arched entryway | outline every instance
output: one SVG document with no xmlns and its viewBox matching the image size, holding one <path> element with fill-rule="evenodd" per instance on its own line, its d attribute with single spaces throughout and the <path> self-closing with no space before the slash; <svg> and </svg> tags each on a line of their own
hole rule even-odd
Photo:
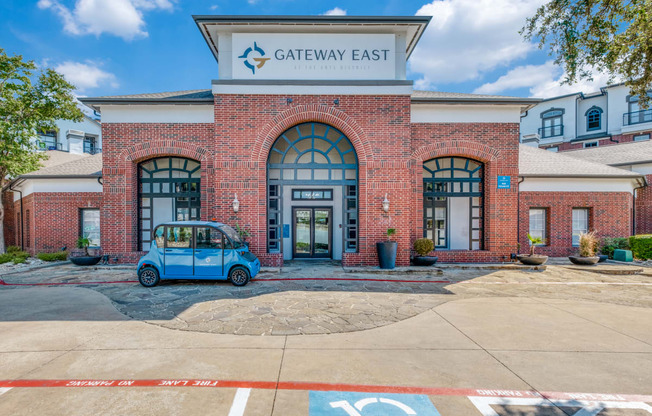
<svg viewBox="0 0 652 416">
<path fill-rule="evenodd" d="M 326 258 L 341 259 L 342 252 L 356 252 L 358 248 L 358 159 L 354 148 L 349 139 L 339 130 L 326 124 L 315 122 L 307 122 L 292 127 L 279 136 L 269 152 L 267 167 L 267 248 L 270 253 L 282 253 L 285 260 L 296 258 Z"/>
<path fill-rule="evenodd" d="M 476 160 L 459 157 L 440 157 L 423 162 L 423 236 L 434 241 L 436 249 L 483 250 L 483 198 L 484 194 L 483 177 L 483 164 Z"/>
<path fill-rule="evenodd" d="M 148 251 L 152 237 L 151 232 L 156 226 L 164 222 L 171 221 L 198 220 L 200 216 L 200 163 L 195 160 L 177 157 L 162 157 L 145 161 L 139 164 L 138 168 L 139 174 L 139 246 L 141 250 Z"/>
</svg>

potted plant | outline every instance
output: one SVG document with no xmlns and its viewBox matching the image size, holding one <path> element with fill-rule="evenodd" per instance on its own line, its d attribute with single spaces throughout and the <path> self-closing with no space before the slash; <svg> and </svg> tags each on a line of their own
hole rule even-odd
<svg viewBox="0 0 652 416">
<path fill-rule="evenodd" d="M 599 261 L 600 257 L 596 255 L 598 240 L 594 231 L 587 233 L 581 233 L 579 237 L 579 256 L 569 256 L 569 260 L 576 265 L 595 265 Z"/>
<path fill-rule="evenodd" d="M 419 266 L 430 266 L 436 263 L 439 257 L 433 256 L 428 256 L 428 254 L 434 250 L 434 245 L 433 241 L 427 238 L 416 239 L 413 246 L 415 251 L 418 255 L 413 258 L 413 264 Z"/>
<path fill-rule="evenodd" d="M 527 255 L 522 255 L 524 254 L 517 255 L 517 259 L 523 264 L 528 265 L 542 265 L 548 260 L 548 256 L 535 254 L 535 249 L 536 245 L 544 243 L 541 237 L 535 237 L 528 233 L 527 236 L 530 243 L 530 253 Z"/>
<path fill-rule="evenodd" d="M 391 236 L 395 234 L 396 230 L 393 228 L 388 228 L 386 233 L 387 237 L 387 241 L 379 242 L 376 243 L 377 250 L 379 262 L 380 269 L 394 269 L 395 265 L 397 250 L 397 242 L 391 240 Z"/>
<path fill-rule="evenodd" d="M 251 233 L 246 229 L 242 227 L 237 223 L 236 224 L 236 230 L 238 233 L 240 238 L 244 244 L 248 247 L 249 247 L 249 243 L 247 242 L 247 238 L 251 236 Z"/>
<path fill-rule="evenodd" d="M 90 245 L 90 241 L 87 237 L 79 237 L 76 244 L 77 248 L 80 248 L 84 250 L 84 256 L 75 256 L 77 257 L 70 256 L 69 258 L 71 262 L 77 265 L 84 266 L 95 265 L 101 260 L 102 256 L 90 256 L 88 249 Z"/>
</svg>

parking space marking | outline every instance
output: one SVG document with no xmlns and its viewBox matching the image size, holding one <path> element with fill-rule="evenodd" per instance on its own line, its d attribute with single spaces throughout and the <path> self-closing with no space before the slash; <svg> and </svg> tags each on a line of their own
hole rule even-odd
<svg viewBox="0 0 652 416">
<path fill-rule="evenodd" d="M 528 398 L 510 398 L 488 397 L 468 397 L 474 405 L 480 412 L 484 416 L 502 416 L 490 406 L 492 405 L 507 406 L 549 407 L 560 407 L 581 408 L 572 416 L 595 416 L 600 414 L 603 410 L 614 409 L 629 409 L 644 410 L 652 415 L 652 406 L 642 402 L 616 401 L 593 401 L 571 400 L 552 400 Z"/>
<path fill-rule="evenodd" d="M 243 416 L 245 411 L 246 406 L 251 392 L 251 388 L 238 388 L 235 395 L 232 406 L 229 412 L 228 416 Z"/>
<path fill-rule="evenodd" d="M 441 416 L 427 395 L 377 393 L 344 392 L 337 391 L 309 391 L 309 416 L 360 416 L 369 415 L 400 416 Z"/>
<path fill-rule="evenodd" d="M 9 391 L 10 390 L 12 389 L 10 388 L 1 388 L 0 386 L 0 395 L 1 395 Z"/>
</svg>

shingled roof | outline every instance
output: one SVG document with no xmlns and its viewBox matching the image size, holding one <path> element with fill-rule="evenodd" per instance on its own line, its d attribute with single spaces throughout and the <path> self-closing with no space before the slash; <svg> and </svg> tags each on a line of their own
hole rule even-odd
<svg viewBox="0 0 652 416">
<path fill-rule="evenodd" d="M 588 161 L 600 163 L 613 166 L 618 166 L 645 163 L 652 163 L 652 140 L 638 142 L 633 142 L 575 150 L 564 152 L 569 156 Z"/>
<path fill-rule="evenodd" d="M 626 170 L 613 167 L 599 163 L 575 158 L 563 153 L 557 153 L 522 144 L 521 143 L 519 151 L 519 176 L 526 177 L 579 177 L 588 178 L 592 177 L 601 178 L 641 178 L 644 176 Z"/>
<path fill-rule="evenodd" d="M 102 176 L 102 154 L 91 155 L 87 154 L 71 154 L 66 152 L 56 151 L 47 152 L 49 159 L 43 162 L 44 167 L 36 171 L 18 176 L 23 179 L 77 177 L 98 177 Z"/>
</svg>

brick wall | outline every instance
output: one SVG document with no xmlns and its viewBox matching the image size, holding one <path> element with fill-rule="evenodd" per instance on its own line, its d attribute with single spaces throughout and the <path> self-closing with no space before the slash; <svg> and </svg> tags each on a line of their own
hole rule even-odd
<svg viewBox="0 0 652 416">
<path fill-rule="evenodd" d="M 5 247 L 13 245 L 17 245 L 20 241 L 16 239 L 16 224 L 17 222 L 16 213 L 14 209 L 14 196 L 13 192 L 7 191 L 2 193 L 2 201 L 4 212 L 3 226 L 5 243 Z"/>
<path fill-rule="evenodd" d="M 435 123 L 413 123 L 412 128 L 411 160 L 412 168 L 412 190 L 408 198 L 411 202 L 411 240 L 423 237 L 422 165 L 424 161 L 441 156 L 458 156 L 474 159 L 484 163 L 484 250 L 476 251 L 459 250 L 437 251 L 440 261 L 473 262 L 501 261 L 516 249 L 517 235 L 516 221 L 517 211 L 518 142 L 519 128 L 518 123 L 461 123 L 457 124 Z M 497 179 L 498 175 L 511 176 L 511 189 L 497 189 Z"/>
<path fill-rule="evenodd" d="M 65 246 L 71 251 L 75 249 L 76 242 L 80 234 L 80 208 L 92 208 L 101 209 L 102 194 L 98 192 L 90 192 L 86 193 L 34 193 L 23 197 L 24 229 L 25 250 L 34 255 L 41 252 L 54 252 Z M 14 236 L 16 242 L 20 244 L 20 227 L 15 227 Z M 21 209 L 20 200 L 13 203 L 13 208 L 17 215 Z"/>
<path fill-rule="evenodd" d="M 536 253 L 555 257 L 572 255 L 577 254 L 578 248 L 572 246 L 572 208 L 589 208 L 589 229 L 597 232 L 598 237 L 627 237 L 631 235 L 632 223 L 632 194 L 624 192 L 521 192 L 520 197 L 519 221 L 520 219 L 519 241 L 521 245 L 520 253 L 527 253 L 529 249 L 529 242 L 527 238 L 529 227 L 529 208 L 547 208 L 547 237 L 546 246 L 536 247 Z"/>
<path fill-rule="evenodd" d="M 646 175 L 647 187 L 637 190 L 636 207 L 635 206 L 636 218 L 636 234 L 652 234 L 652 174 Z"/>
</svg>

